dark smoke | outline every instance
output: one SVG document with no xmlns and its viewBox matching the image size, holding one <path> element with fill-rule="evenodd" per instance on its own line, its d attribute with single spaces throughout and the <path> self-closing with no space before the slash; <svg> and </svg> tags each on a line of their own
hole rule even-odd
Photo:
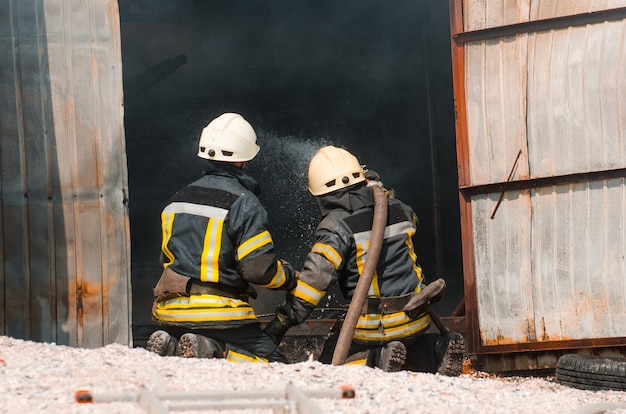
<svg viewBox="0 0 626 414">
<path fill-rule="evenodd" d="M 331 144 L 348 148 L 360 161 L 381 174 L 383 182 L 419 214 L 422 225 L 416 247 L 427 276 L 442 268 L 449 276 L 445 307 L 454 308 L 462 295 L 462 286 L 451 71 L 447 2 L 403 0 L 385 3 L 378 0 L 343 0 L 339 2 L 268 0 L 119 0 L 121 22 L 124 81 L 130 95 L 133 84 L 148 85 L 124 105 L 129 176 L 134 319 L 149 322 L 150 292 L 159 272 L 160 233 L 159 212 L 171 194 L 200 175 L 203 163 L 196 157 L 197 143 L 202 127 L 222 112 L 238 112 L 251 122 L 258 134 L 262 151 L 248 167 L 263 187 L 262 201 L 268 208 L 270 224 L 279 255 L 300 267 L 309 248 L 320 214 L 306 187 L 306 170 L 310 157 L 322 145 Z M 186 62 L 153 83 L 144 76 L 161 63 L 184 54 Z M 434 200 L 431 143 L 436 142 L 437 172 L 440 200 Z M 433 221 L 440 216 L 442 225 L 441 234 L 434 234 Z M 437 258 L 435 246 L 439 237 L 443 239 L 443 254 Z M 269 300 L 271 310 L 280 296 Z M 440 212 L 433 209 L 435 203 L 442 207 Z"/>
</svg>

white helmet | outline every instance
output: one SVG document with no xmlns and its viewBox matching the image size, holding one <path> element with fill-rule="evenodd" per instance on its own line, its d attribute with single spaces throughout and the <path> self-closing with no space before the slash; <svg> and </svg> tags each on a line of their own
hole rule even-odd
<svg viewBox="0 0 626 414">
<path fill-rule="evenodd" d="M 344 149 L 339 148 L 332 146 L 327 146 L 320 149 L 312 159 L 309 165 L 308 176 L 308 182 L 309 190 L 313 196 L 317 196 L 326 194 L 342 188 L 348 187 L 365 180 L 362 167 L 356 157 Z"/>
<path fill-rule="evenodd" d="M 248 161 L 254 158 L 259 151 L 260 147 L 256 143 L 256 133 L 252 127 L 241 115 L 234 113 L 224 113 L 209 123 L 203 130 L 199 142 L 199 146 L 198 157 L 210 160 L 233 162 L 239 162 Z"/>
</svg>

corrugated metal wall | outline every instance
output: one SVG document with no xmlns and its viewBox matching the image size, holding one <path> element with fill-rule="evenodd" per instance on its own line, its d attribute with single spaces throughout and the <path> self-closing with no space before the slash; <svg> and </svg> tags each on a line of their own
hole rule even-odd
<svg viewBox="0 0 626 414">
<path fill-rule="evenodd" d="M 478 352 L 542 349 L 625 343 L 621 339 L 588 341 L 598 339 L 626 337 L 626 139 L 626 1 L 563 1 L 451 0 L 459 158 L 464 237 L 466 296 L 471 349 Z"/>
<path fill-rule="evenodd" d="M 0 0 L 0 252 L 1 265 L 0 304 L 0 333 L 12 337 L 84 347 L 95 347 L 114 342 L 132 344 L 130 324 L 130 265 L 128 213 L 125 205 L 127 180 L 124 137 L 119 18 L 117 1 L 25 0 Z"/>
</svg>

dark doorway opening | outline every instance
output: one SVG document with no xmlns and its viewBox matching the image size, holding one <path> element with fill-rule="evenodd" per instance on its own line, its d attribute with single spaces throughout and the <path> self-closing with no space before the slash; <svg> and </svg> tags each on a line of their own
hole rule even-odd
<svg viewBox="0 0 626 414">
<path fill-rule="evenodd" d="M 125 121 L 130 193 L 133 321 L 134 330 L 150 323 L 151 291 L 160 273 L 160 212 L 173 192 L 200 176 L 204 164 L 195 156 L 202 127 L 222 112 L 240 112 L 255 127 L 262 152 L 248 167 L 264 188 L 261 200 L 269 210 L 270 226 L 280 256 L 300 267 L 307 252 L 319 217 L 315 202 L 306 190 L 306 169 L 310 158 L 321 145 L 331 144 L 348 148 L 360 161 L 381 174 L 384 183 L 415 210 L 422 224 L 416 250 L 428 281 L 444 276 L 448 285 L 444 300 L 437 305 L 440 315 L 449 315 L 463 299 L 463 287 L 448 8 L 447 2 L 348 0 L 336 2 L 269 0 L 246 1 L 186 0 L 119 0 L 121 23 L 125 103 Z M 282 296 L 265 292 L 254 304 L 259 313 L 271 313 Z M 332 291 L 324 307 L 333 308 L 346 302 Z"/>
</svg>

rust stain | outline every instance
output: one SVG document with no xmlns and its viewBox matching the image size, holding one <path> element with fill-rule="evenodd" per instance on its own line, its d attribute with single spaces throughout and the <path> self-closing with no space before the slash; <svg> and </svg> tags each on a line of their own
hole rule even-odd
<svg viewBox="0 0 626 414">
<path fill-rule="evenodd" d="M 548 333 L 546 328 L 545 319 L 543 316 L 541 319 L 541 324 L 542 340 L 545 341 L 549 340 L 550 335 Z"/>
<path fill-rule="evenodd" d="M 610 314 L 610 304 L 605 295 L 605 291 L 601 289 L 597 292 L 579 292 L 570 297 L 562 298 L 560 307 L 548 313 L 540 315 L 535 319 L 527 319 L 520 321 L 519 329 L 514 329 L 509 325 L 498 326 L 480 330 L 481 343 L 485 346 L 506 345 L 517 345 L 525 343 L 562 342 L 590 339 L 598 340 L 604 338 L 611 328 L 611 321 L 605 316 Z M 517 332 L 524 332 L 523 336 L 517 336 Z"/>
<path fill-rule="evenodd" d="M 527 332 L 526 340 L 529 342 L 535 342 L 537 339 L 537 335 L 534 322 L 532 319 L 527 319 L 523 321 L 523 327 L 522 329 Z"/>
<path fill-rule="evenodd" d="M 462 373 L 465 374 L 472 374 L 476 373 L 476 369 L 473 366 L 472 362 L 470 358 L 465 358 L 462 363 Z"/>
<path fill-rule="evenodd" d="M 511 338 L 505 338 L 502 334 L 502 333 L 499 327 L 497 330 L 497 334 L 495 339 L 487 338 L 485 336 L 485 331 L 481 329 L 481 335 L 484 345 L 488 346 L 506 344 L 518 343 L 520 341 L 511 342 Z"/>
<path fill-rule="evenodd" d="M 498 328 L 496 338 L 488 338 L 484 329 L 481 332 L 481 338 L 484 346 L 507 345 L 516 345 L 526 343 L 548 342 L 559 341 L 566 341 L 575 339 L 575 338 L 558 334 L 551 334 L 547 332 L 544 318 L 542 318 L 541 338 L 538 340 L 535 332 L 535 328 L 533 320 L 523 320 L 522 325 L 523 331 L 527 332 L 527 334 L 522 340 L 504 336 L 500 329 Z"/>
<path fill-rule="evenodd" d="M 106 303 L 108 296 L 108 292 L 113 285 L 114 278 L 109 280 L 104 288 L 102 283 L 98 283 L 86 281 L 83 280 L 82 283 L 76 285 L 74 289 L 70 289 L 68 298 L 70 303 L 75 303 L 76 317 L 76 321 L 79 326 L 83 326 L 84 322 L 84 316 L 87 315 L 101 314 L 103 311 L 103 303 Z"/>
</svg>

